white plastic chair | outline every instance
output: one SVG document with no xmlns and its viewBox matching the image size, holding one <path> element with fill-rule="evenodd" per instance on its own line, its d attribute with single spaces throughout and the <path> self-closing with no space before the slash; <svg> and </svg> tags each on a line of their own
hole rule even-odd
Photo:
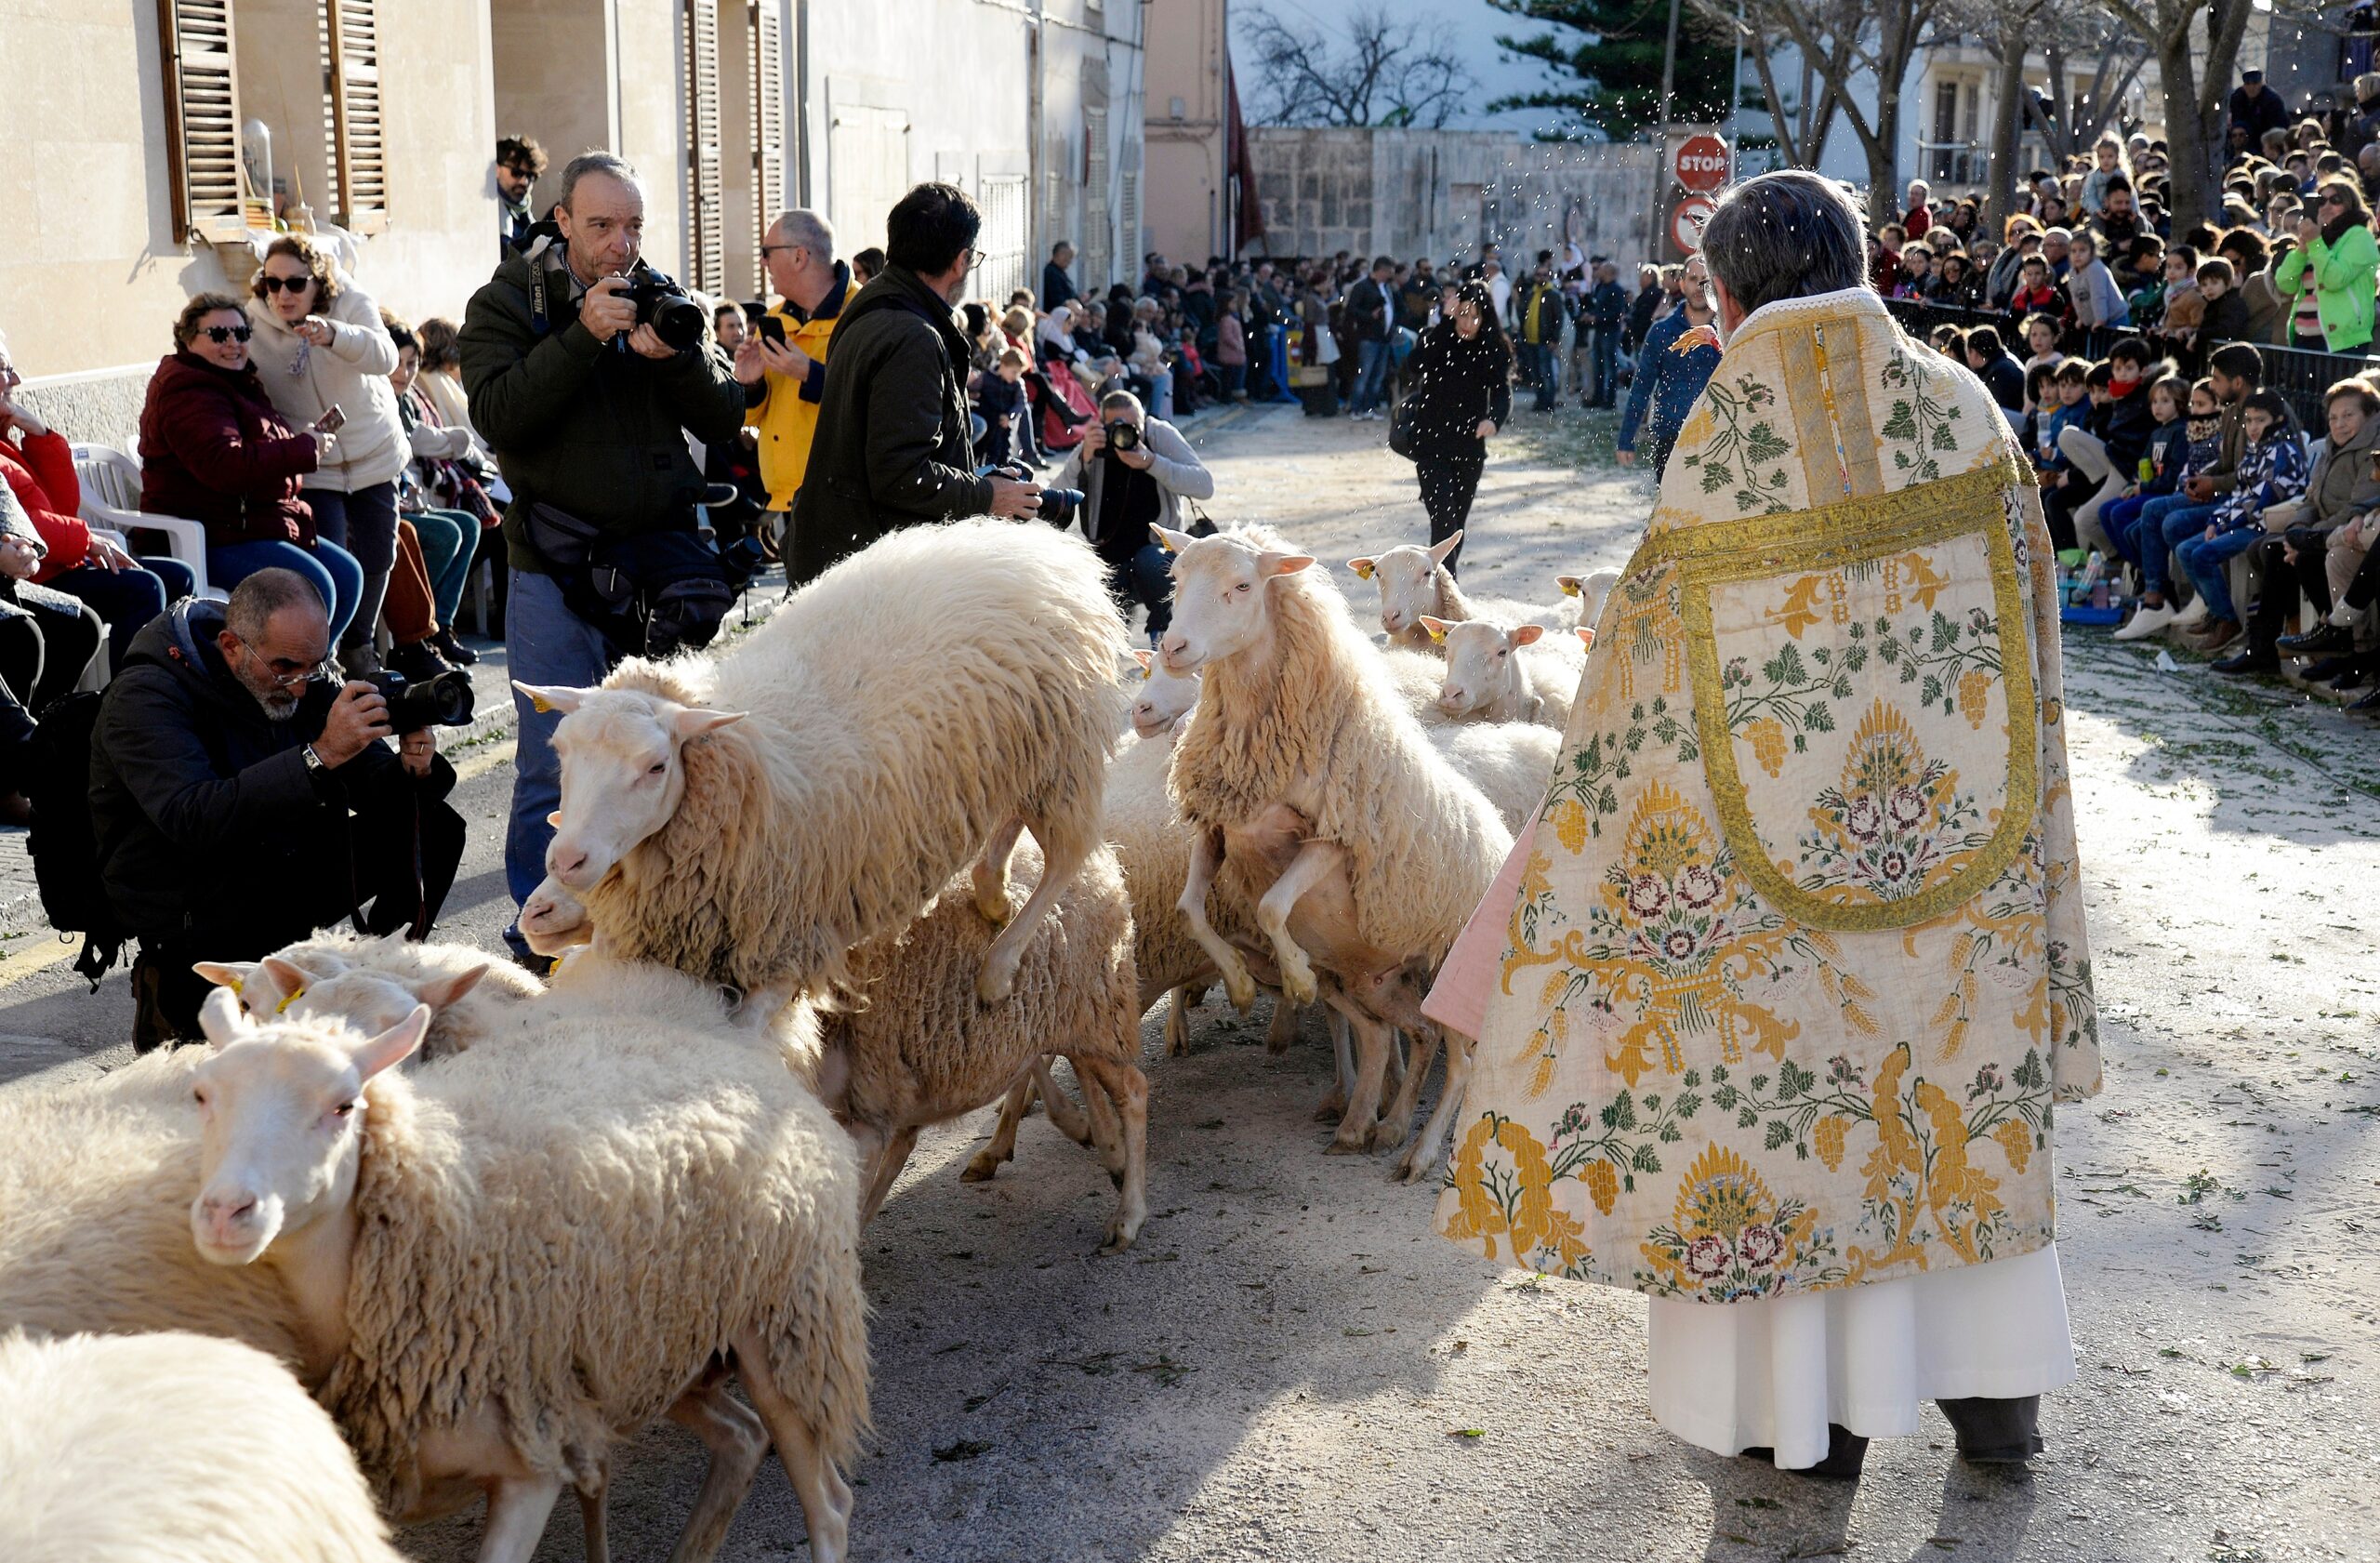
<svg viewBox="0 0 2380 1563">
<path fill-rule="evenodd" d="M 224 600 L 224 592 L 209 585 L 205 565 L 206 541 L 204 524 L 191 520 L 140 510 L 140 469 L 131 457 L 108 445 L 76 443 L 72 447 L 72 456 L 82 492 L 81 516 L 88 523 L 109 534 L 109 540 L 131 552 L 125 533 L 135 528 L 161 533 L 168 538 L 168 554 L 192 571 L 196 597 Z"/>
</svg>

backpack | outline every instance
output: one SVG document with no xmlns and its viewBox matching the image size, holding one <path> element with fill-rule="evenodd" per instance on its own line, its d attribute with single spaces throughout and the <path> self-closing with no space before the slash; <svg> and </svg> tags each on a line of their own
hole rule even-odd
<svg viewBox="0 0 2380 1563">
<path fill-rule="evenodd" d="M 119 960 L 128 932 L 119 924 L 102 886 L 90 807 L 90 760 L 93 734 L 104 696 L 93 691 L 64 695 L 46 709 L 27 747 L 26 794 L 34 813 L 28 842 L 44 914 L 54 930 L 85 934 L 84 947 L 73 967 L 97 990 L 100 978 Z"/>
</svg>

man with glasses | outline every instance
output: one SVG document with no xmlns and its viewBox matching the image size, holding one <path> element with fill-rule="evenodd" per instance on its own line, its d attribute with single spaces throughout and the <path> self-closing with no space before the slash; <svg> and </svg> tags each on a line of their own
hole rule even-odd
<svg viewBox="0 0 2380 1563">
<path fill-rule="evenodd" d="M 778 324 L 759 329 L 734 351 L 734 377 L 746 387 L 747 422 L 755 431 L 768 510 L 782 523 L 801 485 L 826 387 L 827 348 L 852 290 L 849 265 L 835 258 L 833 229 L 817 212 L 797 208 L 779 215 L 763 238 L 761 253 L 770 282 L 782 298 L 761 319 Z"/>
<path fill-rule="evenodd" d="M 527 240 L 536 220 L 529 200 L 531 190 L 549 164 L 545 153 L 535 139 L 524 136 L 508 136 L 498 139 L 493 174 L 499 205 L 500 262 L 510 258 Z"/>
<path fill-rule="evenodd" d="M 456 782 L 429 729 L 403 735 L 392 751 L 387 703 L 372 682 L 331 682 L 329 614 L 312 585 L 294 571 L 266 567 L 241 580 L 227 604 L 188 598 L 151 621 L 135 639 L 129 662 L 112 681 L 92 731 L 90 814 L 99 881 L 120 927 L 140 941 L 133 971 L 136 1050 L 198 1037 L 197 1012 L 209 986 L 191 970 L 194 960 L 252 960 L 359 912 L 366 932 L 427 931 L 452 883 L 465 838 L 461 818 L 443 801 Z"/>
<path fill-rule="evenodd" d="M 839 560 L 901 527 L 983 514 L 1025 518 L 1038 513 L 1041 490 L 1035 483 L 977 472 L 965 386 L 972 350 L 953 313 L 977 259 L 981 213 L 962 190 L 946 183 L 919 184 L 892 207 L 887 219 L 886 267 L 842 309 L 786 553 L 793 584 L 809 581 Z"/>
</svg>

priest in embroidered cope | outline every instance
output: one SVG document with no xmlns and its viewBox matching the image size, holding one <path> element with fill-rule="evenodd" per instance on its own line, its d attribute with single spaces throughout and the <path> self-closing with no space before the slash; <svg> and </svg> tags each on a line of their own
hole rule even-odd
<svg viewBox="0 0 2380 1563">
<path fill-rule="evenodd" d="M 2101 1080 L 2063 730 L 2052 559 L 2032 480 L 1990 395 L 1970 372 L 1905 336 L 1864 281 L 1862 216 L 1840 186 L 1790 171 L 1736 187 L 1705 230 L 1726 351 L 1675 444 L 1645 538 L 1605 605 L 1548 800 L 1443 973 L 1428 1011 L 1478 1043 L 1435 1225 L 1489 1260 L 1641 1291 L 1649 1298 L 1650 1407 L 1665 1427 L 1701 1447 L 1834 1475 L 1856 1474 L 1866 1437 L 1915 1433 L 1921 1399 L 1941 1401 L 1968 1459 L 2020 1461 L 2038 1449 L 2037 1396 L 2075 1377 L 2054 1239 L 2052 1107 L 2096 1094 Z"/>
</svg>

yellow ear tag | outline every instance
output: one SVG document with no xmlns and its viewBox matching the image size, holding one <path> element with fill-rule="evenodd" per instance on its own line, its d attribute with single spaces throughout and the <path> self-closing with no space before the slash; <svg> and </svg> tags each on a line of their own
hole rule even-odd
<svg viewBox="0 0 2380 1563">
<path fill-rule="evenodd" d="M 237 995 L 244 995 L 244 980 L 234 977 L 227 986 Z"/>
<path fill-rule="evenodd" d="M 1373 564 L 1368 561 L 1352 562 L 1352 567 L 1359 578 L 1369 579 L 1373 574 Z"/>
<path fill-rule="evenodd" d="M 549 714 L 555 709 L 542 695 L 531 695 L 531 698 L 534 710 L 540 714 Z"/>
<path fill-rule="evenodd" d="M 1561 578 L 1558 582 L 1561 591 L 1565 596 L 1575 597 L 1580 595 L 1579 588 L 1575 581 L 1567 578 Z"/>
<path fill-rule="evenodd" d="M 307 990 L 300 987 L 281 1000 L 275 1011 L 276 1015 L 284 1013 Z"/>
<path fill-rule="evenodd" d="M 1446 630 L 1431 628 L 1427 632 L 1434 642 L 1443 643 L 1446 639 Z"/>
</svg>

